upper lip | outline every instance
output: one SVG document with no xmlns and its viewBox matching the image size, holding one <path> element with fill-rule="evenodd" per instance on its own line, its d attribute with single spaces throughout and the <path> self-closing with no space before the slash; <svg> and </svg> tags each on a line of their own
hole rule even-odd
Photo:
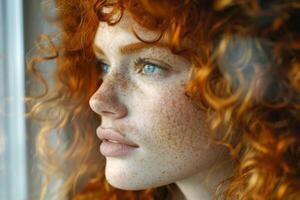
<svg viewBox="0 0 300 200">
<path fill-rule="evenodd" d="M 96 131 L 98 137 L 102 140 L 110 140 L 115 141 L 121 144 L 124 144 L 130 146 L 137 147 L 139 146 L 123 136 L 122 134 L 115 130 L 111 128 L 108 128 L 98 127 Z"/>
</svg>

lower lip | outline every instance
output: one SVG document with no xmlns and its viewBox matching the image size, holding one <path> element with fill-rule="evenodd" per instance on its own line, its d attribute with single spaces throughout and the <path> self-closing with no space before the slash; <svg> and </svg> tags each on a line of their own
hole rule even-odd
<svg viewBox="0 0 300 200">
<path fill-rule="evenodd" d="M 138 147 L 129 146 L 124 144 L 110 142 L 106 140 L 103 140 L 100 146 L 100 151 L 104 156 L 111 157 L 117 157 L 129 155 L 129 154 L 138 149 Z"/>
</svg>

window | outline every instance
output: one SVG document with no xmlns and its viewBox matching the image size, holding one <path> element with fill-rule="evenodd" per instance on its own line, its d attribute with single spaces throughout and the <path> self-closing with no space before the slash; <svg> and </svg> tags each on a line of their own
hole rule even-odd
<svg viewBox="0 0 300 200">
<path fill-rule="evenodd" d="M 24 107 L 24 66 L 23 29 L 23 9 L 22 0 L 5 0 L 0 2 L 0 85 L 0 199 L 13 200 L 22 200 L 27 199 L 27 180 L 26 147 Z"/>
</svg>

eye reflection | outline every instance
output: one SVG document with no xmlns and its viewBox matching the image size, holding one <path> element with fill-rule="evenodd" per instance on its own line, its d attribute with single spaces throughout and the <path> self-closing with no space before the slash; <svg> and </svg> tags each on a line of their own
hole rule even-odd
<svg viewBox="0 0 300 200">
<path fill-rule="evenodd" d="M 138 72 L 139 73 L 143 75 L 154 75 L 159 73 L 166 69 L 164 68 L 159 65 L 158 65 L 146 60 L 145 58 L 138 58 L 135 62 L 135 67 Z"/>
<path fill-rule="evenodd" d="M 110 66 L 102 60 L 98 59 L 96 62 L 96 69 L 98 73 L 103 74 L 108 74 L 110 70 Z"/>
<path fill-rule="evenodd" d="M 148 73 L 152 73 L 159 68 L 156 67 L 156 66 L 148 64 L 146 64 L 143 69 L 143 71 L 146 75 Z"/>
</svg>

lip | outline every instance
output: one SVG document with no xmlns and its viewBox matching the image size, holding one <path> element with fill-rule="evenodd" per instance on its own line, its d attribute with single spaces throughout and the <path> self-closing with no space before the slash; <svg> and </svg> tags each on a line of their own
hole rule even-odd
<svg viewBox="0 0 300 200">
<path fill-rule="evenodd" d="M 123 136 L 122 134 L 115 130 L 110 128 L 106 128 L 98 127 L 97 130 L 97 136 L 102 140 L 110 140 L 118 142 L 118 143 L 134 147 L 138 147 L 139 146 Z"/>
<path fill-rule="evenodd" d="M 130 153 L 139 148 L 139 146 L 123 136 L 122 134 L 115 130 L 110 128 L 106 128 L 98 127 L 96 131 L 97 135 L 102 141 L 101 145 L 100 146 L 100 151 L 104 156 L 108 156 L 115 157 L 128 155 Z"/>
</svg>

